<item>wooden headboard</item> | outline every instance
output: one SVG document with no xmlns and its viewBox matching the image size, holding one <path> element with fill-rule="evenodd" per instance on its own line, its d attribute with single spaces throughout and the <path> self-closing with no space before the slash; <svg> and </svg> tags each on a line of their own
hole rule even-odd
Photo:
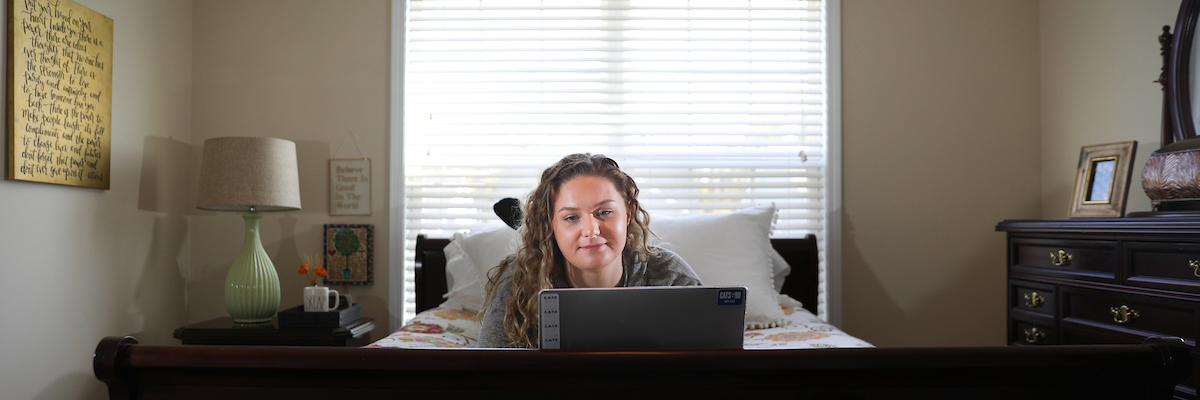
<svg viewBox="0 0 1200 400">
<path fill-rule="evenodd" d="M 810 234 L 803 238 L 771 238 L 771 244 L 790 266 L 791 270 L 780 292 L 786 294 L 803 303 L 804 307 L 817 315 L 819 271 L 819 258 L 816 235 Z M 442 249 L 451 241 L 445 238 L 429 238 L 424 235 L 419 235 L 416 241 L 414 258 L 415 262 L 416 299 L 417 313 L 440 305 L 444 300 L 443 296 L 448 290 L 446 275 L 446 259 Z"/>
</svg>

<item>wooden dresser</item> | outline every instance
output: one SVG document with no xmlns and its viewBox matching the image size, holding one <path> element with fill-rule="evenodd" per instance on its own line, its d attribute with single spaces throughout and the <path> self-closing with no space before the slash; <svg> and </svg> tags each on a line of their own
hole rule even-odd
<svg viewBox="0 0 1200 400">
<path fill-rule="evenodd" d="M 1008 298 L 1007 338 L 1012 345 L 1137 343 L 1150 336 L 1175 336 L 1183 338 L 1192 349 L 1193 359 L 1200 360 L 1200 351 L 1196 347 L 1196 338 L 1200 336 L 1200 217 L 1190 218 L 1134 218 L 1047 220 L 1006 220 L 997 225 L 996 230 L 1007 232 Z M 1197 399 L 1196 388 L 1200 380 L 1200 364 L 1198 360 L 1190 378 L 1176 388 L 1176 398 Z"/>
</svg>

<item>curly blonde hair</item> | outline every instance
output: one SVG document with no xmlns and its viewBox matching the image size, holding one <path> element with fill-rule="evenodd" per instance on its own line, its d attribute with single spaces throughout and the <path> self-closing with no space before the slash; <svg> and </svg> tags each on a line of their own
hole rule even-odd
<svg viewBox="0 0 1200 400">
<path fill-rule="evenodd" d="M 650 215 L 638 203 L 639 190 L 633 179 L 622 171 L 615 160 L 599 154 L 570 154 L 545 170 L 536 189 L 529 195 L 523 206 L 523 220 L 518 230 L 522 243 L 519 249 L 491 270 L 486 288 L 486 304 L 491 304 L 501 278 L 508 269 L 512 269 L 511 280 L 512 297 L 504 307 L 504 330 L 512 347 L 537 347 L 539 338 L 538 291 L 552 287 L 552 278 L 564 273 L 564 258 L 556 243 L 552 226 L 554 201 L 563 183 L 579 176 L 595 176 L 609 179 L 622 196 L 630 213 L 625 247 L 622 251 L 622 257 L 636 256 L 639 261 L 645 261 L 652 253 L 647 244 L 649 236 L 654 235 L 648 227 Z M 485 313 L 498 311 L 485 308 L 479 315 L 480 320 Z"/>
</svg>

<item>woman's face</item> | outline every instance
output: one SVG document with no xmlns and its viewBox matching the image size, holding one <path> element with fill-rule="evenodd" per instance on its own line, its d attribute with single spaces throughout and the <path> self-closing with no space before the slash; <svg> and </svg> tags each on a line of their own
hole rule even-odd
<svg viewBox="0 0 1200 400">
<path fill-rule="evenodd" d="M 629 213 L 624 199 L 610 180 L 597 176 L 582 175 L 563 182 L 553 203 L 553 216 L 552 227 L 556 242 L 567 263 L 567 268 L 576 268 L 585 274 L 597 274 L 621 269 L 621 254 L 625 245 Z"/>
</svg>

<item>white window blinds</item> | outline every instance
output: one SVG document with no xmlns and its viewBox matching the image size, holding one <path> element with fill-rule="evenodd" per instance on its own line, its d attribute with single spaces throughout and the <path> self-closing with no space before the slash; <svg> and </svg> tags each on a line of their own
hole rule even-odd
<svg viewBox="0 0 1200 400">
<path fill-rule="evenodd" d="M 449 238 L 452 233 L 500 223 L 491 206 L 502 197 L 523 198 L 533 189 L 542 170 L 565 155 L 579 152 L 602 153 L 615 159 L 639 183 L 643 205 L 654 215 L 682 215 L 733 210 L 773 202 L 779 210 L 774 237 L 795 237 L 824 232 L 826 120 L 822 0 L 546 0 L 542 1 L 414 0 L 409 2 L 404 85 L 404 154 L 406 273 L 411 278 L 411 246 L 418 234 Z M 411 304 L 405 310 L 404 321 L 416 310 Z M 406 296 L 413 299 L 409 277 Z"/>
</svg>

